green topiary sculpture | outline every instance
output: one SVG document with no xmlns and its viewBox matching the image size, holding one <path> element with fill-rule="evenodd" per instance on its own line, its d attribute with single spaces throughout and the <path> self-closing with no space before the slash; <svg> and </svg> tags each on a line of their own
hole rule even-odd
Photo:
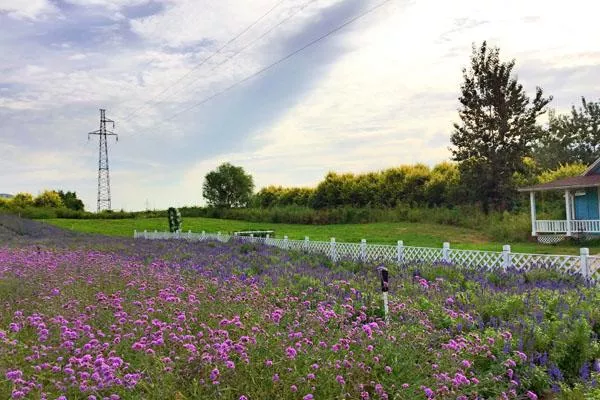
<svg viewBox="0 0 600 400">
<path fill-rule="evenodd" d="M 178 209 L 177 209 L 173 207 L 169 207 L 168 212 L 169 228 L 170 232 L 179 232 L 181 231 L 182 221 L 181 214 Z"/>
</svg>

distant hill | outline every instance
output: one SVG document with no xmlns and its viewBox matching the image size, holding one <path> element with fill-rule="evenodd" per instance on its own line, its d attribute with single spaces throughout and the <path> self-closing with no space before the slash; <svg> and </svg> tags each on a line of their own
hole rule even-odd
<svg viewBox="0 0 600 400">
<path fill-rule="evenodd" d="M 2 198 L 9 199 L 14 197 L 13 195 L 4 193 L 0 193 L 0 198 Z"/>
</svg>

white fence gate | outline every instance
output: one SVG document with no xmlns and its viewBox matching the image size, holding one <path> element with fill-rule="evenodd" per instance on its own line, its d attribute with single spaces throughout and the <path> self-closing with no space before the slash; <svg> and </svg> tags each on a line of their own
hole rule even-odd
<svg viewBox="0 0 600 400">
<path fill-rule="evenodd" d="M 404 246 L 403 241 L 398 241 L 396 245 L 367 244 L 365 238 L 359 243 L 352 243 L 336 242 L 333 237 L 329 242 L 321 241 L 310 241 L 308 237 L 303 240 L 291 240 L 286 236 L 282 239 L 239 236 L 218 233 L 166 232 L 140 232 L 134 231 L 134 239 L 180 239 L 194 241 L 216 240 L 222 242 L 227 242 L 233 238 L 240 241 L 259 243 L 283 249 L 323 254 L 335 261 L 346 259 L 365 262 L 370 261 L 395 262 L 399 264 L 411 262 L 423 262 L 428 263 L 439 262 L 468 267 L 484 268 L 489 270 L 502 269 L 513 267 L 519 270 L 527 270 L 540 267 L 552 269 L 569 274 L 581 274 L 584 278 L 596 281 L 600 276 L 600 257 L 594 256 L 589 256 L 589 248 L 580 248 L 580 255 L 559 255 L 512 253 L 510 245 L 504 245 L 502 251 L 486 251 L 451 249 L 449 243 L 444 243 L 442 248 Z"/>
</svg>

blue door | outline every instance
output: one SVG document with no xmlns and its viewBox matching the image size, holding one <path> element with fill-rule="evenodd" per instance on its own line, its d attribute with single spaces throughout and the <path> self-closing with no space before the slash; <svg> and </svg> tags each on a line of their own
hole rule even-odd
<svg viewBox="0 0 600 400">
<path fill-rule="evenodd" d="M 596 220 L 600 219 L 599 207 L 598 202 L 598 189 L 594 187 L 595 188 L 588 188 L 584 190 L 580 190 L 575 193 L 575 219 L 580 220 Z"/>
</svg>

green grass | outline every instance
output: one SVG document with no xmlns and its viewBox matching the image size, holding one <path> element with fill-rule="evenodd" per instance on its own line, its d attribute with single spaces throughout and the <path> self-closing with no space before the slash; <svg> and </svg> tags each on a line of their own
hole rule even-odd
<svg viewBox="0 0 600 400">
<path fill-rule="evenodd" d="M 312 240 L 328 240 L 332 237 L 341 242 L 358 242 L 364 238 L 368 243 L 393 244 L 402 239 L 407 246 L 441 247 L 443 242 L 449 241 L 452 248 L 501 251 L 503 243 L 495 241 L 485 234 L 477 230 L 437 224 L 401 222 L 395 223 L 346 224 L 324 225 L 313 225 L 258 223 L 242 221 L 205 218 L 185 218 L 183 222 L 184 231 L 201 232 L 230 232 L 242 230 L 275 230 L 277 238 L 286 235 L 291 239 L 302 239 L 307 235 Z M 45 221 L 57 226 L 82 232 L 102 234 L 114 236 L 132 236 L 134 231 L 168 231 L 168 222 L 166 218 L 150 218 L 144 219 L 96 220 L 70 219 L 50 219 Z M 579 254 L 579 247 L 590 247 L 590 254 L 600 254 L 600 242 L 595 241 L 580 245 L 567 243 L 556 245 L 544 245 L 533 242 L 510 243 L 514 252 L 553 254 Z"/>
</svg>

